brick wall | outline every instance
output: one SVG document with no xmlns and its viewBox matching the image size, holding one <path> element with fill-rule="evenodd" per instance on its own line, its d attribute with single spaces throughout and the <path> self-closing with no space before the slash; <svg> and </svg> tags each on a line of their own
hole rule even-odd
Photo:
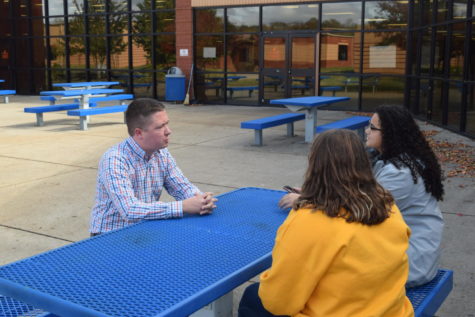
<svg viewBox="0 0 475 317">
<path fill-rule="evenodd" d="M 182 69 L 188 80 L 189 79 L 189 75 L 193 61 L 193 18 L 192 13 L 191 0 L 176 0 L 176 17 L 175 21 L 176 25 L 176 54 L 177 66 Z M 188 49 L 188 56 L 180 56 L 180 49 Z"/>
</svg>

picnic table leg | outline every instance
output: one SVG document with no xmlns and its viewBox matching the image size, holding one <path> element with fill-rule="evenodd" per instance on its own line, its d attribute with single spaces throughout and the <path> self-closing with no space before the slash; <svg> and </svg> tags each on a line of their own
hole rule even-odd
<svg viewBox="0 0 475 317">
<path fill-rule="evenodd" d="M 36 126 L 42 126 L 44 125 L 43 114 L 44 113 L 36 113 Z"/>
<path fill-rule="evenodd" d="M 287 124 L 287 136 L 290 137 L 294 136 L 294 124 L 295 123 L 291 122 Z"/>
<path fill-rule="evenodd" d="M 86 116 L 83 118 L 84 117 L 80 117 L 80 126 L 81 130 L 87 130 L 87 123 L 91 122 L 90 121 L 90 116 Z M 89 100 L 90 96 L 88 95 L 83 95 L 81 105 L 83 106 L 80 108 L 84 109 L 88 109 L 89 107 Z M 85 123 L 83 123 L 83 119 L 85 119 Z"/>
<path fill-rule="evenodd" d="M 305 142 L 310 143 L 313 141 L 317 119 L 316 107 L 311 108 L 306 110 L 305 119 Z"/>
<path fill-rule="evenodd" d="M 88 117 L 90 116 L 80 116 L 80 129 L 83 130 L 87 130 L 88 128 Z"/>
<path fill-rule="evenodd" d="M 254 145 L 261 146 L 263 145 L 263 143 L 262 130 L 255 129 L 254 131 L 255 133 L 255 138 Z"/>
</svg>

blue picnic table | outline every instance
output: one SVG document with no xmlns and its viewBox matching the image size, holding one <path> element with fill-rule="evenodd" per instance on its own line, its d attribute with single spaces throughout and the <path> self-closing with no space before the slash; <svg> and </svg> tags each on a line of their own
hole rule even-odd
<svg viewBox="0 0 475 317">
<path fill-rule="evenodd" d="M 186 316 L 226 294 L 271 266 L 271 254 L 277 229 L 286 218 L 289 210 L 281 210 L 276 204 L 285 192 L 256 188 L 243 188 L 219 196 L 218 206 L 210 216 L 190 216 L 179 219 L 145 221 L 129 227 L 81 241 L 7 265 L 0 267 L 0 294 L 8 296 L 58 315 L 71 317 L 80 316 Z"/>
<path fill-rule="evenodd" d="M 290 110 L 295 112 L 296 111 L 305 110 L 305 142 L 309 143 L 313 140 L 315 132 L 315 128 L 317 121 L 317 108 L 339 102 L 350 100 L 350 97 L 333 97 L 313 96 L 308 97 L 302 97 L 270 100 L 270 104 L 277 104 L 284 105 Z"/>
<path fill-rule="evenodd" d="M 79 82 L 59 83 L 55 83 L 54 82 L 53 87 L 60 87 L 66 90 L 77 89 L 90 89 L 103 88 L 107 88 L 113 85 L 117 85 L 120 83 L 116 81 L 97 81 L 95 82 Z"/>
<path fill-rule="evenodd" d="M 100 96 L 106 96 L 112 94 L 119 93 L 123 92 L 123 89 L 97 88 L 91 89 L 76 89 L 64 90 L 46 91 L 40 92 L 40 95 L 47 96 L 53 96 L 57 97 L 61 99 L 76 99 L 80 100 L 79 105 L 80 109 L 90 109 L 90 98 L 93 96 L 99 97 Z M 87 124 L 90 120 L 89 116 L 81 116 L 80 119 L 80 126 L 81 130 L 87 130 Z"/>
</svg>

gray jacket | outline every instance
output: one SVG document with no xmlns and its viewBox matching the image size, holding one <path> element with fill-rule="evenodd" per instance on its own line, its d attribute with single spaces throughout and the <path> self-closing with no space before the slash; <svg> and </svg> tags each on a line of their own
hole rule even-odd
<svg viewBox="0 0 475 317">
<path fill-rule="evenodd" d="M 393 195 L 397 206 L 398 206 L 406 223 L 411 228 L 410 244 L 407 253 L 408 255 L 410 268 L 409 277 L 406 285 L 411 287 L 423 284 L 428 282 L 435 277 L 439 265 L 440 251 L 443 229 L 444 224 L 441 211 L 434 196 L 427 192 L 422 178 L 418 176 L 416 185 L 414 184 L 410 169 L 404 166 L 399 169 L 390 163 L 385 164 L 380 160 L 375 163 L 373 168 L 374 174 L 378 182 Z"/>
</svg>

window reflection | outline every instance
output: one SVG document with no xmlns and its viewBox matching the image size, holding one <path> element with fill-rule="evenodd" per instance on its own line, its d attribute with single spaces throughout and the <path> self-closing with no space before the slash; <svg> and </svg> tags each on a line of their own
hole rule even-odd
<svg viewBox="0 0 475 317">
<path fill-rule="evenodd" d="M 240 35 L 232 35 L 227 37 L 227 47 L 228 65 L 227 71 L 236 72 L 257 72 L 259 64 L 259 41 L 257 35 L 249 34 L 244 34 Z"/>
<path fill-rule="evenodd" d="M 453 4 L 453 18 L 456 19 L 465 19 L 467 16 L 467 1 L 465 0 L 455 0 Z"/>
<path fill-rule="evenodd" d="M 52 37 L 54 38 L 50 38 L 50 52 L 48 52 L 48 58 L 50 59 L 52 67 L 55 68 L 61 68 L 66 67 L 65 58 L 65 50 L 66 52 L 65 44 L 64 40 L 60 38 L 56 38 Z"/>
<path fill-rule="evenodd" d="M 141 68 L 148 67 L 152 64 L 151 57 L 151 36 L 134 36 L 131 40 L 135 43 L 142 43 L 142 45 L 138 45 L 134 46 L 133 55 L 133 69 L 136 70 Z"/>
<path fill-rule="evenodd" d="M 163 11 L 165 12 L 160 12 L 156 13 L 156 21 L 157 27 L 155 31 L 153 32 L 175 32 L 175 12 L 171 11 Z"/>
<path fill-rule="evenodd" d="M 406 32 L 370 32 L 365 33 L 364 46 L 363 73 L 374 73 L 405 74 L 406 58 Z"/>
<path fill-rule="evenodd" d="M 313 37 L 292 37 L 292 48 L 291 67 L 294 69 L 314 69 L 315 61 L 315 41 Z M 347 58 L 347 55 L 344 57 Z"/>
<path fill-rule="evenodd" d="M 110 33 L 115 35 L 120 34 L 127 34 L 128 32 L 127 26 L 128 22 L 128 16 L 125 14 L 112 14 L 108 16 L 109 22 Z"/>
<path fill-rule="evenodd" d="M 172 66 L 176 64 L 175 34 L 164 34 L 156 37 L 156 46 L 155 50 L 156 60 L 156 68 L 166 70 Z"/>
<path fill-rule="evenodd" d="M 84 12 L 84 8 L 83 1 L 71 0 L 67 0 L 67 14 L 72 15 L 77 14 L 81 14 Z M 62 1 L 58 1 L 59 6 L 62 7 Z M 51 5 L 50 3 L 50 7 L 51 9 Z"/>
<path fill-rule="evenodd" d="M 445 0 L 437 0 L 437 22 L 440 22 L 445 21 L 448 15 L 448 2 Z"/>
<path fill-rule="evenodd" d="M 436 28 L 436 36 L 435 49 L 434 70 L 434 74 L 437 74 L 442 75 L 444 71 L 445 55 L 445 45 L 447 38 L 447 31 L 446 26 L 443 26 Z"/>
<path fill-rule="evenodd" d="M 222 32 L 224 29 L 224 9 L 201 9 L 195 11 L 196 15 L 195 16 L 195 29 L 197 33 L 216 32 Z"/>
<path fill-rule="evenodd" d="M 152 14 L 148 12 L 142 12 L 144 13 L 134 14 L 132 16 L 132 32 L 136 34 L 142 34 L 151 33 L 152 31 Z"/>
<path fill-rule="evenodd" d="M 429 28 L 425 30 L 424 31 L 422 35 L 422 41 L 420 51 L 421 58 L 420 65 L 420 73 L 424 75 L 425 73 L 425 75 L 429 74 L 431 64 L 430 63 L 431 50 L 432 38 L 432 33 L 430 28 Z"/>
<path fill-rule="evenodd" d="M 227 14 L 228 32 L 255 32 L 259 31 L 259 7 L 243 7 L 241 8 L 230 8 L 227 10 Z"/>
<path fill-rule="evenodd" d="M 284 37 L 267 37 L 264 41 L 264 68 L 286 68 L 286 46 L 285 41 L 286 41 Z"/>
<path fill-rule="evenodd" d="M 448 93 L 449 95 L 448 102 L 447 125 L 455 129 L 458 129 L 460 124 L 460 119 L 462 99 L 462 90 L 463 86 L 462 82 L 455 81 L 451 81 L 449 84 L 449 89 Z"/>
<path fill-rule="evenodd" d="M 321 35 L 321 48 L 320 65 L 322 73 L 341 72 L 359 72 L 359 51 L 360 33 L 334 34 L 327 33 Z"/>
<path fill-rule="evenodd" d="M 475 135 L 475 84 L 468 84 L 467 87 L 467 106 L 466 127 L 466 132 L 472 135 Z"/>
<path fill-rule="evenodd" d="M 44 19 L 42 18 L 35 18 L 31 20 L 33 36 L 44 36 L 45 34 L 45 26 Z"/>
<path fill-rule="evenodd" d="M 273 6 L 263 6 L 263 31 L 288 30 L 313 30 L 317 29 L 318 23 L 318 4 L 312 4 L 304 5 L 302 4 L 297 4 L 293 5 Z"/>
<path fill-rule="evenodd" d="M 64 15 L 64 13 L 63 0 L 48 0 L 48 15 L 51 16 L 60 15 Z M 72 5 L 73 4 L 68 2 L 68 5 Z"/>
<path fill-rule="evenodd" d="M 329 30 L 329 29 L 336 30 L 346 30 L 359 29 L 361 26 L 361 3 L 324 3 L 322 6 L 322 29 Z"/>
<path fill-rule="evenodd" d="M 155 6 L 155 9 L 173 9 L 174 7 L 174 0 L 154 0 L 154 4 L 153 1 L 151 0 L 131 0 L 131 3 L 132 11 L 138 11 L 151 10 L 146 8 L 151 8 L 152 4 L 152 2 Z M 114 0 L 112 1 L 117 3 L 121 2 L 128 2 L 125 0 Z"/>
<path fill-rule="evenodd" d="M 104 0 L 87 0 L 88 6 L 88 13 L 105 13 L 106 9 L 106 4 Z"/>
<path fill-rule="evenodd" d="M 224 71 L 224 41 L 223 36 L 219 35 L 213 36 L 196 36 L 196 45 L 195 56 L 197 63 L 197 67 L 200 69 L 210 71 Z"/>
<path fill-rule="evenodd" d="M 366 2 L 365 9 L 365 29 L 386 29 L 403 28 L 407 28 L 408 14 L 408 3 L 400 1 L 378 1 L 374 2 Z"/>
<path fill-rule="evenodd" d="M 449 64 L 450 62 L 450 77 L 453 78 L 462 79 L 463 74 L 464 56 L 464 42 L 466 35 L 465 28 L 465 24 L 461 23 L 457 23 L 452 25 L 453 31 L 451 39 L 451 46 L 450 50 L 451 54 Z"/>
<path fill-rule="evenodd" d="M 380 104 L 404 105 L 404 97 L 405 81 L 402 77 L 370 75 L 370 76 L 362 76 L 362 98 L 364 101 L 362 110 L 371 112 L 375 110 Z"/>
</svg>

